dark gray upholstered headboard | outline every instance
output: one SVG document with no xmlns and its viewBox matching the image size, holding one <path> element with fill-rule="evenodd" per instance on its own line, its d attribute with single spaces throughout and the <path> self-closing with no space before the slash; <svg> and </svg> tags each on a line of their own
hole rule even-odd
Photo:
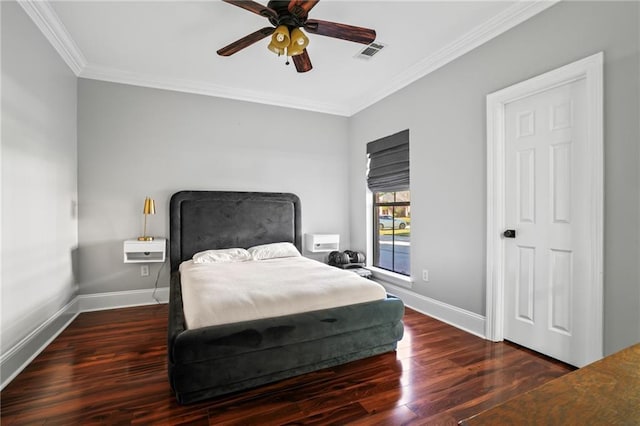
<svg viewBox="0 0 640 426">
<path fill-rule="evenodd" d="M 170 202 L 170 253 L 171 271 L 176 271 L 182 261 L 190 259 L 196 252 L 212 249 L 239 247 L 248 248 L 255 245 L 277 242 L 292 242 L 301 252 L 301 207 L 299 198 L 294 194 L 282 193 L 204 191 L 180 191 L 173 195 Z"/>
</svg>

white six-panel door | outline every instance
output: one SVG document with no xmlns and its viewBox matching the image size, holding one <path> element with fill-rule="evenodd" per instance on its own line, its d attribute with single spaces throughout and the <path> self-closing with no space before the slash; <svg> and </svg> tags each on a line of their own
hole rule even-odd
<svg viewBox="0 0 640 426">
<path fill-rule="evenodd" d="M 508 104 L 505 111 L 506 136 L 505 141 L 506 226 L 516 231 L 515 238 L 505 239 L 505 338 L 574 365 L 588 335 L 586 319 L 589 315 L 588 302 L 581 284 L 587 282 L 585 265 L 589 260 L 586 252 L 588 231 L 585 215 L 589 212 L 587 181 L 589 172 L 586 168 L 585 81 L 581 79 Z"/>
<path fill-rule="evenodd" d="M 602 357 L 603 327 L 602 265 L 603 261 L 603 151 L 602 80 L 603 54 L 599 53 L 494 93 L 487 96 L 487 287 L 486 337 L 495 341 L 507 339 L 577 366 L 583 366 Z M 504 234 L 505 230 L 515 230 L 515 236 Z"/>
</svg>

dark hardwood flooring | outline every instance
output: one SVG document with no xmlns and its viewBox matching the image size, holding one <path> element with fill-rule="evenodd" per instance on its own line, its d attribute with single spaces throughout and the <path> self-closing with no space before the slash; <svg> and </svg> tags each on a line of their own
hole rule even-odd
<svg viewBox="0 0 640 426">
<path fill-rule="evenodd" d="M 306 424 L 399 425 L 452 424 L 571 371 L 571 367 L 508 343 L 492 343 L 408 309 L 405 316 L 405 337 L 399 344 L 398 351 L 289 379 L 255 389 L 187 406 L 179 406 L 171 393 L 166 374 L 166 341 L 167 305 L 155 305 L 82 314 L 0 393 L 2 425 L 42 424 L 53 425 L 100 424 L 245 425 Z"/>
</svg>

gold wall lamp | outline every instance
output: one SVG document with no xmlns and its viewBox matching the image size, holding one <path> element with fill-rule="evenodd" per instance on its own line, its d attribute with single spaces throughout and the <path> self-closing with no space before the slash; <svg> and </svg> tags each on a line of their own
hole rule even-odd
<svg viewBox="0 0 640 426">
<path fill-rule="evenodd" d="M 155 238 L 151 236 L 147 236 L 146 231 L 147 221 L 147 217 L 149 214 L 154 215 L 155 213 L 155 203 L 152 198 L 146 197 L 145 200 L 143 209 L 144 219 L 143 235 L 138 238 L 139 241 L 151 241 Z"/>
</svg>

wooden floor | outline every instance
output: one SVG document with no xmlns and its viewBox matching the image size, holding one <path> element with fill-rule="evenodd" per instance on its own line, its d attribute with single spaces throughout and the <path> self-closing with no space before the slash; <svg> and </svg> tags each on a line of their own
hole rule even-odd
<svg viewBox="0 0 640 426">
<path fill-rule="evenodd" d="M 26 424 L 67 425 L 84 424 L 138 424 L 223 425 L 312 424 L 397 425 L 452 424 L 571 371 L 571 367 L 507 343 L 491 343 L 408 309 L 405 318 L 405 335 L 396 352 L 382 355 L 286 380 L 252 390 L 187 406 L 177 405 L 168 385 L 166 371 L 166 344 L 167 304 L 81 314 L 60 336 L 1 392 L 1 425 Z"/>
<path fill-rule="evenodd" d="M 593 426 L 640 425 L 640 343 L 638 343 L 543 385 L 531 391 L 515 397 L 506 402 L 466 420 L 462 424 L 466 426 L 493 426 L 497 424 L 522 425 L 528 424 L 539 425 L 588 425 Z"/>
</svg>

